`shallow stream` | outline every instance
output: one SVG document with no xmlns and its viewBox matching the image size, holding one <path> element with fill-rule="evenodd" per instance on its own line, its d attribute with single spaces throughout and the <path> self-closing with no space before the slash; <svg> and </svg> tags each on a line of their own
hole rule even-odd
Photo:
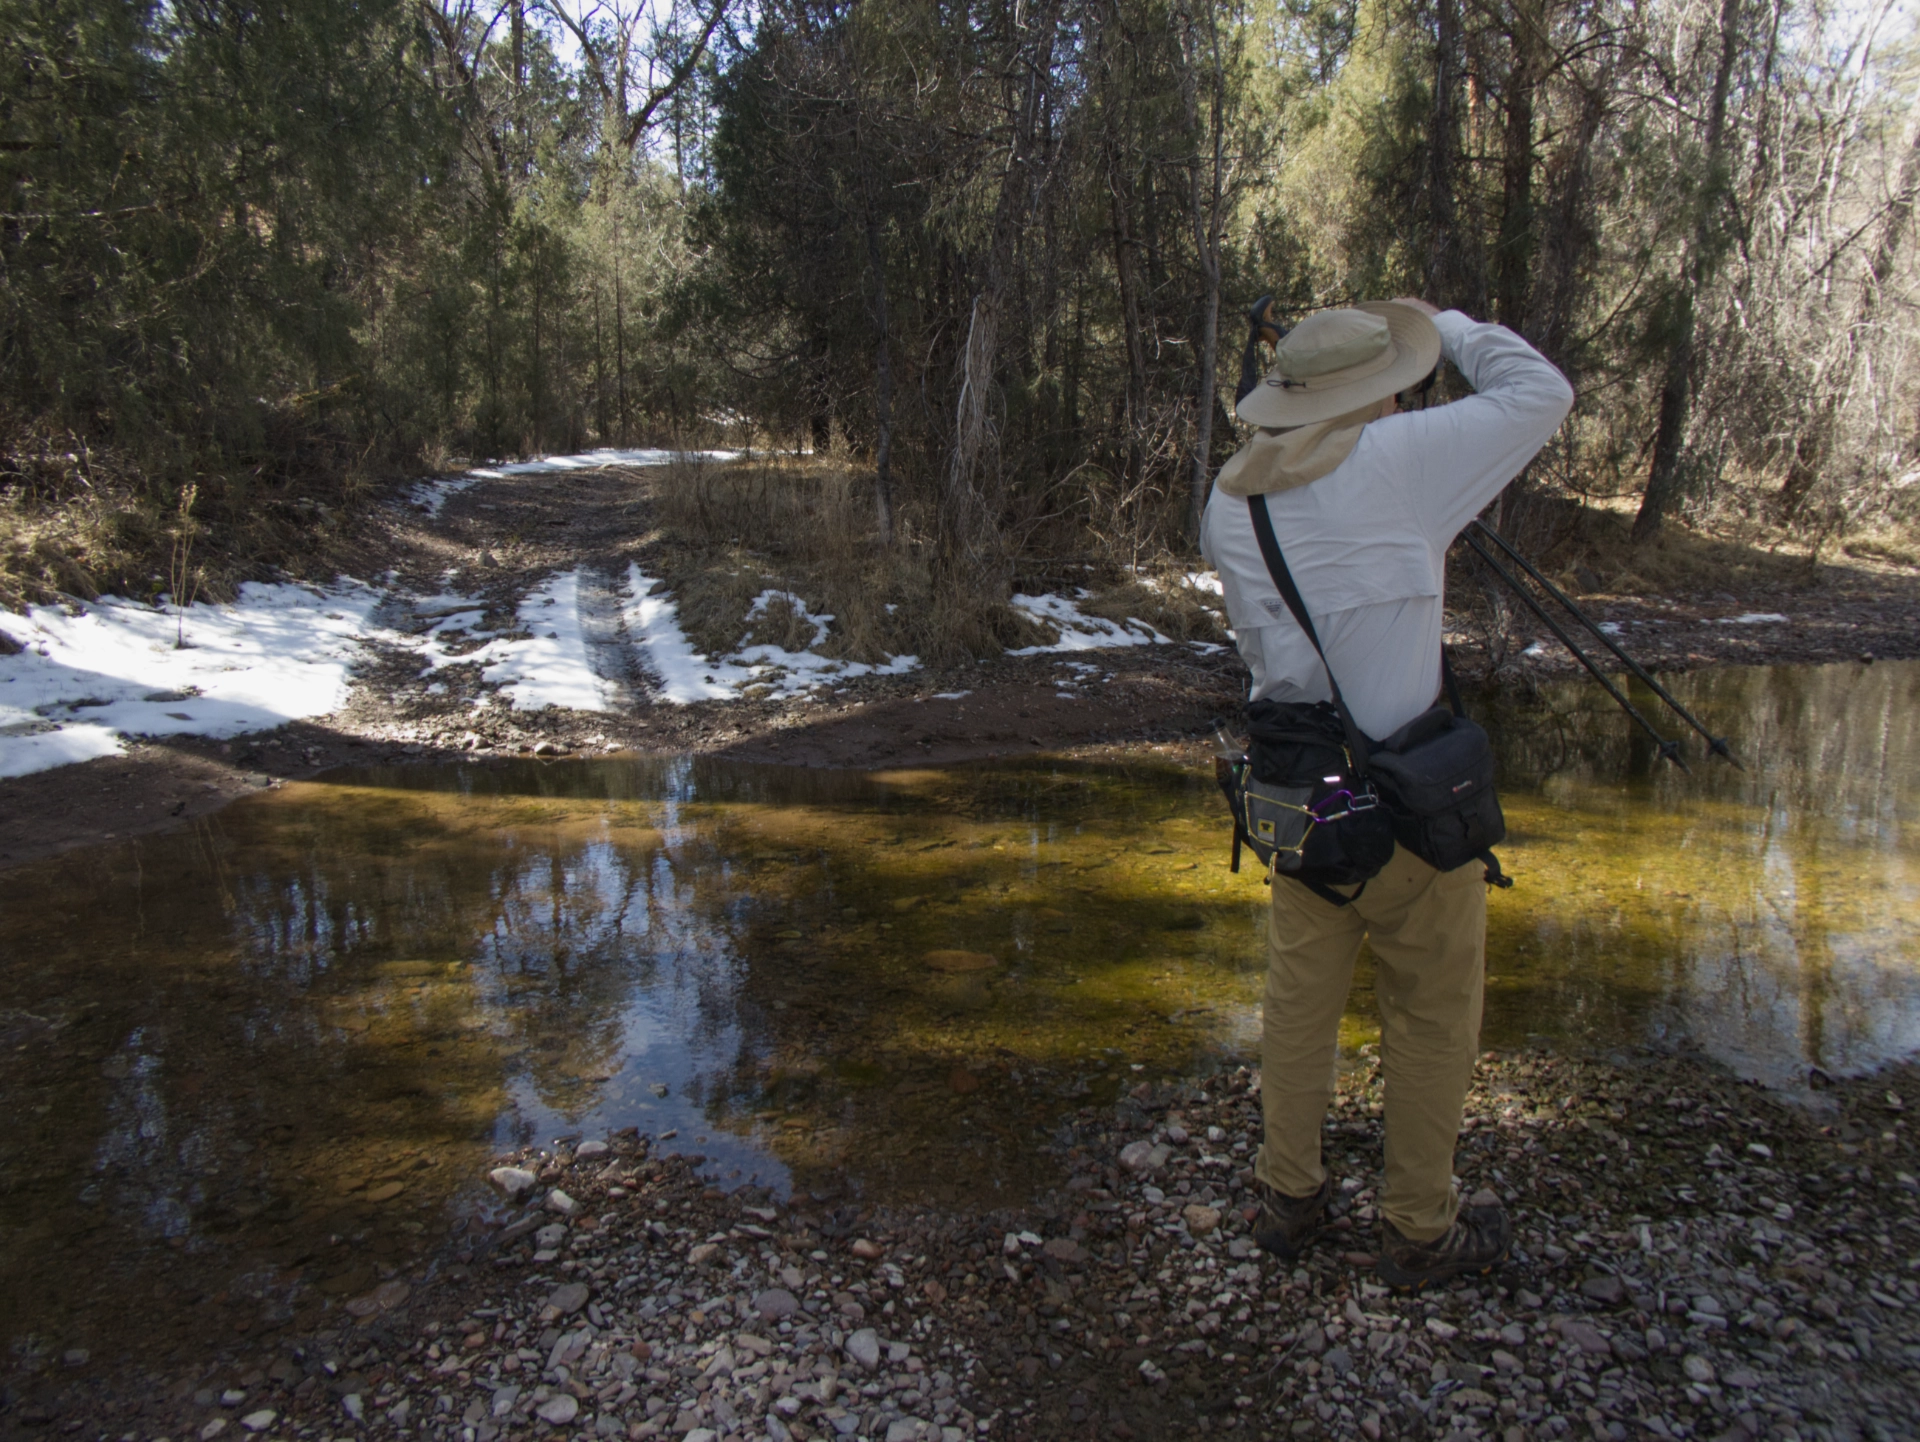
<svg viewBox="0 0 1920 1442">
<path fill-rule="evenodd" d="M 1265 908 L 1255 875 L 1228 873 L 1222 807 L 1208 772 L 1149 752 L 1107 761 L 1049 759 L 867 774 L 680 759 L 483 763 L 338 772 L 233 806 L 188 831 L 80 852 L 8 875 L 0 915 L 0 1077 L 12 1113 L 0 1175 L 0 1323 L 18 1364 L 68 1348 L 204 1342 L 299 1321 L 397 1271 L 416 1276 L 488 1205 L 474 1181 L 498 1149 L 631 1125 L 706 1159 L 714 1178 L 853 1197 L 989 1204 L 1018 1201 L 1051 1176 L 1037 1148 L 1061 1111 L 1256 1048 Z M 1774 1086 L 1804 1088 L 1808 1066 L 1857 1071 L 1920 1047 L 1920 881 L 1901 836 L 1920 799 L 1920 663 L 1704 672 L 1674 684 L 1749 765 L 1665 769 L 1593 687 L 1562 687 L 1496 708 L 1515 888 L 1491 898 L 1487 1045 L 1546 1042 L 1587 1051 L 1693 1045 Z M 1345 1028 L 1349 1049 L 1374 1035 L 1364 964 Z"/>
</svg>

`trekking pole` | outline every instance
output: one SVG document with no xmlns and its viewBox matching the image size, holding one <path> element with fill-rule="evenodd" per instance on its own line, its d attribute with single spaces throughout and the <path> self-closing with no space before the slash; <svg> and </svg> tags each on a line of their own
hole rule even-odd
<svg viewBox="0 0 1920 1442">
<path fill-rule="evenodd" d="M 1537 583 L 1572 615 L 1589 629 L 1626 667 L 1679 717 L 1706 740 L 1711 753 L 1720 756 L 1738 769 L 1745 769 L 1733 754 L 1726 738 L 1714 735 L 1681 704 L 1588 615 L 1511 544 L 1493 528 L 1476 519 L 1470 525 L 1492 540 Z"/>
<path fill-rule="evenodd" d="M 1548 612 L 1532 594 L 1524 588 L 1516 577 L 1499 563 L 1470 530 L 1461 535 L 1495 575 L 1501 578 L 1552 632 L 1614 700 L 1654 741 L 1661 757 L 1687 772 L 1691 772 L 1681 755 L 1679 742 L 1665 738 Z"/>
</svg>

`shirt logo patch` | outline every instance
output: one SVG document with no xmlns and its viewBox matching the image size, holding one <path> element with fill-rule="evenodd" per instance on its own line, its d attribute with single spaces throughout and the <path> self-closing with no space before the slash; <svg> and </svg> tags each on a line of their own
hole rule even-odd
<svg viewBox="0 0 1920 1442">
<path fill-rule="evenodd" d="M 1261 600 L 1261 606 L 1272 616 L 1278 619 L 1287 609 L 1285 601 L 1277 596 Z"/>
</svg>

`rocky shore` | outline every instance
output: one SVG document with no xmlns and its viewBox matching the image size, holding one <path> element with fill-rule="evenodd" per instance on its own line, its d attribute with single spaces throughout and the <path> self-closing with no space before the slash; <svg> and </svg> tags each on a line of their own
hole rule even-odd
<svg viewBox="0 0 1920 1442">
<path fill-rule="evenodd" d="M 1594 1063 L 1525 1053 L 1483 1059 L 1458 1156 L 1463 1191 L 1492 1191 L 1516 1216 L 1516 1256 L 1498 1273 L 1423 1295 L 1388 1294 L 1372 1275 L 1381 1094 L 1372 1057 L 1342 1079 L 1325 1143 L 1339 1198 L 1334 1232 L 1292 1268 L 1251 1246 L 1251 1149 L 1257 1144 L 1258 1075 L 1245 1069 L 1186 1084 L 1147 1085 L 1070 1118 L 1053 1139 L 1064 1184 L 1029 1209 L 989 1213 L 847 1206 L 708 1186 L 693 1157 L 661 1155 L 643 1135 L 576 1138 L 499 1159 L 490 1179 L 504 1210 L 428 1273 L 396 1276 L 333 1309 L 328 1328 L 243 1356 L 205 1357 L 187 1370 L 87 1381 L 87 1358 L 20 1386 L 0 1423 L 11 1434 L 74 1434 L 130 1442 L 355 1438 L 479 1442 L 822 1440 L 954 1442 L 969 1438 L 1384 1437 L 1834 1439 L 1910 1437 L 1920 1354 L 1920 1167 L 1904 1112 L 1920 1081 L 1910 1067 L 1813 1093 L 1813 1105 L 1791 1104 L 1699 1061 L 1647 1055 Z"/>
</svg>

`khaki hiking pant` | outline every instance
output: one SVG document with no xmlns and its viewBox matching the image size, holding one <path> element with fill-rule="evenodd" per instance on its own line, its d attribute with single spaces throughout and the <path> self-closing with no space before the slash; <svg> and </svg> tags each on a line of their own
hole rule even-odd
<svg viewBox="0 0 1920 1442">
<path fill-rule="evenodd" d="M 1320 1136 L 1333 1089 L 1338 1028 L 1363 938 L 1374 954 L 1385 1092 L 1385 1172 L 1379 1210 L 1409 1241 L 1430 1241 L 1449 1229 L 1459 1205 L 1452 1181 L 1454 1151 L 1482 1020 L 1486 901 L 1482 866 L 1471 863 L 1442 874 L 1399 846 L 1387 865 L 1348 906 L 1337 907 L 1283 875 L 1273 880 L 1262 1046 L 1264 1143 L 1255 1166 L 1258 1179 L 1287 1196 L 1310 1196 L 1323 1181 Z"/>
</svg>

